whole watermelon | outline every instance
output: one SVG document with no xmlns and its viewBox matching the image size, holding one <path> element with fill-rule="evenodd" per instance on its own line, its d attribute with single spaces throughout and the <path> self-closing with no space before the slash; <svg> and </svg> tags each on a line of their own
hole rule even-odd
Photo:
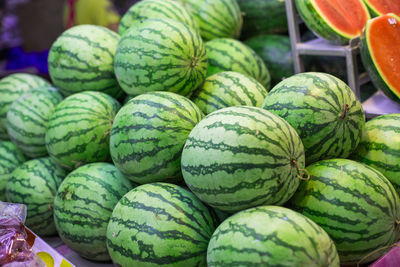
<svg viewBox="0 0 400 267">
<path fill-rule="evenodd" d="M 202 39 L 197 31 L 182 22 L 170 19 L 163 18 L 161 19 L 149 19 L 137 22 L 123 35 L 119 42 L 115 58 L 115 73 L 122 88 L 128 95 L 137 95 L 148 92 L 155 91 L 171 91 L 186 96 L 191 94 L 203 81 L 205 77 L 207 65 L 207 57 L 205 48 Z"/>
<path fill-rule="evenodd" d="M 284 33 L 288 31 L 287 17 L 286 16 L 285 0 L 238 0 L 239 5 L 241 10 L 243 14 L 243 26 L 242 37 L 247 37 L 256 36 L 261 34 L 276 33 Z"/>
<path fill-rule="evenodd" d="M 57 105 L 49 121 L 45 139 L 46 147 L 51 158 L 60 166 L 68 170 L 72 170 L 88 163 L 105 161 L 109 159 L 109 138 L 112 125 L 114 118 L 120 107 L 120 104 L 110 96 L 104 93 L 88 91 L 69 96 Z"/>
<path fill-rule="evenodd" d="M 207 256 L 207 262 L 209 267 L 220 266 L 276 266 L 289 267 L 298 266 L 317 267 L 321 266 L 334 267 L 340 267 L 339 259 L 335 245 L 326 232 L 318 225 L 306 217 L 298 213 L 283 207 L 273 206 L 261 206 L 239 212 L 225 220 L 216 230 L 212 236 L 208 247 Z"/>
<path fill-rule="evenodd" d="M 135 182 L 142 184 L 159 181 L 177 181 L 182 179 L 180 167 L 181 155 L 184 144 L 191 130 L 201 119 L 203 115 L 197 106 L 191 101 L 183 96 L 168 92 L 152 92 L 137 96 L 128 102 L 118 113 L 115 118 L 111 132 L 110 145 L 110 150 L 111 156 L 115 164 L 125 176 Z"/>
<path fill-rule="evenodd" d="M 268 91 L 270 87 L 270 74 L 262 59 L 250 48 L 237 40 L 226 38 L 221 38 L 219 39 L 215 39 L 206 43 L 206 47 L 208 58 L 207 76 L 210 76 L 219 72 L 230 71 L 238 72 L 254 78 L 264 86 Z"/>
<path fill-rule="evenodd" d="M 395 114 L 388 114 L 377 117 L 367 122 L 359 145 L 353 156 L 354 159 L 360 162 L 368 165 L 380 171 L 393 185 L 398 193 L 400 194 L 400 113 Z"/>
<path fill-rule="evenodd" d="M 122 197 L 114 209 L 107 230 L 107 247 L 114 264 L 120 266 L 172 266 L 176 267 L 199 266 L 206 267 L 206 256 L 208 243 L 216 227 L 216 219 L 207 207 L 191 192 L 179 186 L 165 183 L 152 183 L 139 186 Z"/>
<path fill-rule="evenodd" d="M 261 35 L 254 37 L 247 40 L 244 43 L 254 50 L 262 59 L 267 67 L 271 76 L 271 81 L 272 85 L 275 85 L 284 79 L 294 75 L 294 70 L 292 54 L 291 49 L 290 39 L 288 36 L 276 35 Z"/>
<path fill-rule="evenodd" d="M 26 160 L 24 154 L 20 151 L 18 147 L 10 141 L 0 140 L 0 201 L 6 201 L 6 197 L 5 193 L 6 185 L 12 171 Z"/>
<path fill-rule="evenodd" d="M 48 60 L 49 73 L 54 84 L 63 94 L 67 96 L 76 93 L 86 91 L 99 91 L 109 94 L 114 97 L 119 97 L 122 93 L 115 76 L 113 68 L 114 61 L 114 57 L 119 39 L 119 35 L 105 27 L 93 25 L 80 25 L 71 28 L 62 33 L 50 48 Z"/>
<path fill-rule="evenodd" d="M 351 90 L 344 82 L 328 74 L 311 72 L 298 74 L 284 80 L 275 86 L 269 93 L 265 99 L 262 107 L 267 110 L 285 119 L 297 132 L 300 136 L 304 145 L 307 165 L 318 160 L 340 157 L 346 158 L 355 150 L 361 138 L 362 132 L 364 128 L 365 118 L 361 104 Z"/>
<path fill-rule="evenodd" d="M 306 168 L 311 177 L 309 181 L 302 183 L 290 202 L 293 208 L 309 218 L 322 227 L 334 241 L 340 257 L 341 264 L 350 264 L 365 263 L 378 258 L 390 249 L 390 245 L 398 241 L 400 236 L 400 200 L 394 188 L 382 174 L 369 166 L 347 159 L 331 159 L 314 163 Z"/>
<path fill-rule="evenodd" d="M 237 0 L 177 0 L 183 3 L 186 8 L 196 21 L 199 26 L 201 36 L 205 41 L 217 38 L 221 38 L 225 37 L 230 38 L 238 38 L 240 35 L 243 21 L 241 11 L 239 6 Z"/>
<path fill-rule="evenodd" d="M 10 139 L 29 157 L 34 158 L 42 157 L 47 155 L 47 150 L 45 144 L 45 135 L 49 119 L 54 111 L 57 104 L 62 101 L 63 97 L 58 90 L 52 87 L 38 87 L 40 88 L 33 89 L 23 94 L 23 95 L 13 102 L 8 111 L 6 125 Z"/>
<path fill-rule="evenodd" d="M 54 219 L 57 230 L 61 238 L 67 245 L 81 256 L 91 260 L 102 261 L 106 261 L 110 259 L 106 245 L 106 232 L 108 223 L 114 208 L 123 195 L 132 190 L 132 185 L 118 170 L 114 165 L 107 163 L 92 163 L 80 167 L 69 174 L 62 183 L 57 192 L 54 202 Z"/>
<path fill-rule="evenodd" d="M 118 31 L 121 36 L 136 22 L 140 20 L 144 20 L 150 18 L 168 18 L 183 22 L 184 23 L 196 30 L 199 30 L 196 20 L 194 19 L 180 2 L 171 0 L 143 0 L 138 2 L 131 6 L 121 19 L 118 29 Z"/>
<path fill-rule="evenodd" d="M 25 92 L 29 90 L 37 87 L 50 86 L 48 82 L 40 77 L 35 75 L 22 73 L 17 73 L 5 77 L 0 80 L 0 139 L 8 140 L 9 139 L 6 128 L 6 118 L 7 112 L 11 104 Z"/>
<path fill-rule="evenodd" d="M 240 73 L 226 71 L 228 72 L 222 72 L 209 76 L 192 97 L 192 99 L 196 105 L 200 108 L 203 113 L 208 114 L 220 109 L 232 106 L 250 106 L 261 107 L 264 99 L 268 92 L 259 82 L 252 77 L 247 76 Z"/>
<path fill-rule="evenodd" d="M 260 108 L 239 106 L 221 109 L 210 114 L 197 124 L 191 132 L 185 144 L 182 154 L 182 161 L 181 166 L 184 179 L 191 191 L 207 204 L 222 211 L 233 212 L 264 204 L 283 204 L 294 194 L 300 182 L 301 169 L 304 169 L 305 162 L 303 145 L 295 130 L 285 121 L 272 113 Z"/>
<path fill-rule="evenodd" d="M 50 158 L 46 157 L 31 160 L 24 163 L 15 169 L 11 174 L 6 186 L 6 195 L 9 202 L 25 204 L 27 207 L 27 216 L 25 224 L 34 232 L 41 236 L 50 236 L 56 234 L 56 230 L 53 218 L 53 202 L 58 188 L 66 175 L 65 171 L 57 166 Z"/>
</svg>

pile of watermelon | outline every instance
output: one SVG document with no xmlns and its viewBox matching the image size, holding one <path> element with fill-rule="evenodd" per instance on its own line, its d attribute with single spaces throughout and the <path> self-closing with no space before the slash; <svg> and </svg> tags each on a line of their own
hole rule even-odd
<svg viewBox="0 0 400 267">
<path fill-rule="evenodd" d="M 59 235 L 66 244 L 84 258 L 95 261 L 110 261 L 119 266 L 336 266 L 371 262 L 385 253 L 400 237 L 400 114 L 387 114 L 366 122 L 361 103 L 343 81 L 327 73 L 311 72 L 293 75 L 288 37 L 280 35 L 286 26 L 281 14 L 285 1 L 189 0 L 144 0 L 131 7 L 122 20 L 118 34 L 103 27 L 90 25 L 76 26 L 64 32 L 51 47 L 48 64 L 52 83 L 34 75 L 14 74 L 0 80 L 0 200 L 26 204 L 28 209 L 26 225 L 41 236 Z M 397 32 L 397 16 L 385 15 L 367 22 L 364 45 L 369 47 L 375 28 L 389 30 L 382 20 L 388 21 Z M 276 21 L 262 27 L 261 7 L 268 11 Z M 249 41 L 238 41 L 243 26 Z"/>
</svg>

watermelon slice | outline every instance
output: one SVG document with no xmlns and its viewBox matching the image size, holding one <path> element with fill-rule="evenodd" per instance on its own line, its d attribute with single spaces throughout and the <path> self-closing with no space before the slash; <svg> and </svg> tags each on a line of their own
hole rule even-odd
<svg viewBox="0 0 400 267">
<path fill-rule="evenodd" d="M 348 44 L 349 40 L 360 35 L 365 24 L 370 18 L 367 6 L 363 2 L 362 0 L 296 0 L 296 5 L 299 12 L 306 25 L 314 32 L 321 37 L 334 43 L 341 44 Z"/>
<path fill-rule="evenodd" d="M 390 98 L 400 103 L 400 17 L 392 13 L 369 20 L 371 21 L 368 21 L 361 37 L 361 54 L 363 63 L 375 86 L 380 89 Z"/>
<path fill-rule="evenodd" d="M 378 16 L 389 13 L 394 13 L 398 15 L 400 15 L 400 0 L 364 0 L 364 1 L 374 16 Z"/>
</svg>

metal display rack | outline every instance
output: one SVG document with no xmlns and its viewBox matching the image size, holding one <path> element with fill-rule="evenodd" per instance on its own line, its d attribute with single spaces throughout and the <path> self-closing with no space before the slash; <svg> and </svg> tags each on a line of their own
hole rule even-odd
<svg viewBox="0 0 400 267">
<path fill-rule="evenodd" d="M 291 46 L 295 73 L 300 73 L 305 71 L 303 61 L 301 55 L 317 56 L 334 56 L 345 57 L 346 61 L 347 75 L 347 82 L 349 86 L 354 92 L 358 99 L 360 99 L 360 86 L 368 82 L 369 78 L 367 73 L 359 73 L 358 66 L 358 56 L 360 52 L 360 41 L 358 37 L 351 40 L 348 45 L 334 45 L 321 38 L 317 38 L 306 42 L 301 42 L 300 25 L 302 21 L 295 7 L 294 0 L 286 0 L 286 9 Z M 391 113 L 400 113 L 400 104 L 396 103 L 388 98 L 382 93 L 379 91 L 363 103 L 362 103 L 367 118 L 372 118 L 379 115 Z"/>
</svg>

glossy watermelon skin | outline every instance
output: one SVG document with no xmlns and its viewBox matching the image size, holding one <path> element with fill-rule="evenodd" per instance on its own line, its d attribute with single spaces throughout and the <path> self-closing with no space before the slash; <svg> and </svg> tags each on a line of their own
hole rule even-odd
<svg viewBox="0 0 400 267">
<path fill-rule="evenodd" d="M 307 170 L 311 177 L 310 180 L 302 182 L 294 196 L 290 201 L 290 207 L 306 216 L 322 227 L 331 237 L 335 244 L 338 251 L 341 263 L 348 265 L 373 261 L 389 250 L 391 245 L 398 241 L 400 234 L 399 220 L 400 216 L 400 202 L 399 197 L 391 183 L 378 171 L 366 165 L 347 159 L 331 159 L 317 162 L 308 166 Z"/>
<path fill-rule="evenodd" d="M 123 196 L 114 209 L 107 230 L 107 247 L 114 264 L 121 266 L 148 266 L 185 267 L 194 266 L 205 267 L 208 242 L 217 225 L 216 218 L 207 206 L 202 203 L 194 194 L 182 187 L 173 184 L 163 183 L 151 183 L 144 185 L 138 186 Z"/>
<path fill-rule="evenodd" d="M 119 34 L 122 36 L 136 21 L 143 20 L 150 18 L 168 18 L 180 21 L 186 24 L 196 30 L 199 28 L 195 19 L 194 19 L 180 2 L 172 0 L 144 0 L 134 4 L 124 15 L 121 19 L 118 29 Z"/>
<path fill-rule="evenodd" d="M 301 138 L 304 145 L 306 156 L 306 165 L 323 159 L 334 158 L 347 158 L 357 147 L 361 137 L 365 122 L 365 117 L 362 106 L 352 91 L 344 82 L 333 76 L 325 73 L 309 72 L 297 74 L 284 80 L 275 86 L 267 95 L 261 107 L 285 119 L 297 132 Z"/>
<path fill-rule="evenodd" d="M 376 117 L 366 123 L 362 138 L 356 151 L 353 153 L 352 158 L 358 161 L 374 168 L 381 172 L 393 185 L 398 193 L 400 194 L 400 142 L 397 140 L 400 140 L 400 113 L 395 114 L 388 114 Z"/>
<path fill-rule="evenodd" d="M 370 26 L 374 19 L 369 21 L 364 29 L 360 39 L 361 41 L 361 57 L 363 64 L 367 71 L 369 76 L 375 87 L 383 91 L 385 95 L 396 102 L 400 103 L 400 88 L 397 88 L 397 93 L 395 91 L 396 89 L 392 89 L 385 81 L 382 77 L 379 70 L 377 65 L 373 62 L 372 52 L 368 44 L 368 30 Z M 399 25 L 400 23 L 400 17 L 394 14 L 390 14 L 389 16 L 396 20 Z M 377 19 L 379 18 L 374 18 Z"/>
<path fill-rule="evenodd" d="M 118 45 L 114 63 L 114 69 L 119 83 L 124 91 L 129 95 L 137 95 L 154 91 L 170 91 L 184 96 L 188 96 L 204 81 L 207 69 L 207 53 L 203 42 L 198 32 L 189 26 L 179 21 L 163 18 L 156 18 L 139 21 L 129 28 L 121 38 Z"/>
<path fill-rule="evenodd" d="M 260 206 L 239 212 L 225 220 L 216 230 L 211 238 L 208 248 L 207 257 L 207 262 L 209 267 L 226 266 L 280 266 L 284 267 L 303 266 L 317 267 L 321 266 L 334 267 L 339 267 L 339 258 L 334 243 L 325 231 L 315 223 L 306 217 L 298 213 L 283 207 L 273 206 Z"/>
<path fill-rule="evenodd" d="M 257 107 L 237 106 L 218 110 L 208 115 L 193 128 L 183 148 L 181 164 L 182 173 L 187 186 L 203 201 L 214 208 L 231 213 L 260 205 L 280 205 L 289 200 L 296 190 L 300 182 L 299 169 L 304 169 L 305 161 L 303 144 L 296 132 L 286 121 L 270 112 Z"/>
<path fill-rule="evenodd" d="M 310 30 L 311 30 L 317 35 L 335 44 L 341 44 L 345 45 L 348 44 L 350 39 L 357 36 L 346 36 L 345 34 L 341 33 L 332 26 L 328 24 L 330 23 L 325 18 L 320 15 L 313 2 L 316 0 L 296 0 L 295 2 L 298 11 L 303 20 Z M 363 7 L 369 20 L 370 16 L 368 10 L 364 3 L 360 0 L 359 0 Z"/>
<path fill-rule="evenodd" d="M 292 54 L 291 50 L 290 39 L 288 36 L 278 35 L 266 35 L 259 35 L 246 40 L 245 39 L 244 43 L 254 50 L 262 59 L 267 67 L 271 76 L 271 83 L 273 87 L 275 85 L 284 79 L 294 75 L 294 70 Z"/>
<path fill-rule="evenodd" d="M 241 10 L 243 14 L 243 28 L 241 38 L 248 38 L 254 36 L 265 34 L 276 33 L 286 33 L 288 29 L 285 4 L 285 0 L 238 0 L 239 5 Z"/>
</svg>

